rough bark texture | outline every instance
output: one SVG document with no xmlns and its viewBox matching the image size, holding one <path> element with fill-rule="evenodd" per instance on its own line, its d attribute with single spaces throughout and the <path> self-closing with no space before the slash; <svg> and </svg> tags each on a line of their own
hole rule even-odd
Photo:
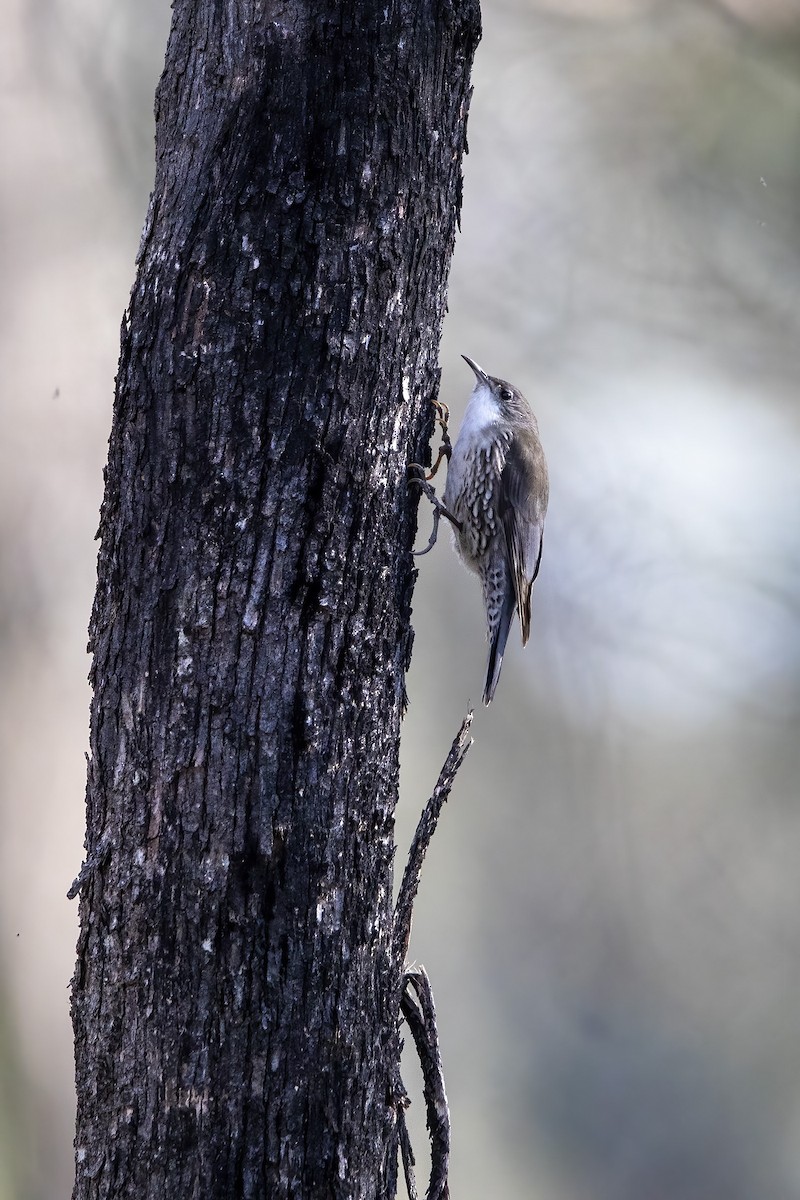
<svg viewBox="0 0 800 1200">
<path fill-rule="evenodd" d="M 73 993 L 78 1103 L 75 1197 L 387 1197 L 395 1194 L 397 1138 L 392 1081 L 396 1077 L 400 978 L 391 949 L 393 814 L 397 795 L 399 729 L 411 641 L 412 543 L 416 497 L 406 488 L 406 464 L 420 457 L 432 426 L 439 338 L 458 210 L 471 60 L 480 27 L 476 0 L 384 0 L 343 4 L 328 0 L 176 0 L 164 74 L 157 93 L 156 180 L 122 344 L 101 523 L 98 586 L 91 627 L 93 699 L 87 797 L 87 865 L 81 877 L 81 931 Z"/>
</svg>

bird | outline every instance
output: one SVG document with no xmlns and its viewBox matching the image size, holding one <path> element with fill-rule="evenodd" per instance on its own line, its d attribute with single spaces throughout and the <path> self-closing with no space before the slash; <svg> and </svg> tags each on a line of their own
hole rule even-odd
<svg viewBox="0 0 800 1200">
<path fill-rule="evenodd" d="M 549 495 L 549 476 L 536 418 L 521 392 L 507 381 L 487 374 L 475 361 L 462 354 L 476 379 L 460 429 L 449 458 L 442 506 L 452 525 L 454 546 L 465 566 L 479 575 L 482 584 L 489 648 L 483 701 L 488 707 L 495 695 L 508 637 L 515 615 L 519 616 L 523 647 L 529 640 L 532 590 L 540 567 L 545 519 Z"/>
</svg>

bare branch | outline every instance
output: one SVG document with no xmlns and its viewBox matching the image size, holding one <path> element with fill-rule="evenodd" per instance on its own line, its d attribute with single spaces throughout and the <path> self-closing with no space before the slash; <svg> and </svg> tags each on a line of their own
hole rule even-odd
<svg viewBox="0 0 800 1200">
<path fill-rule="evenodd" d="M 401 1105 L 398 1109 L 398 1130 L 406 1187 L 409 1200 L 418 1200 L 418 1194 L 416 1186 L 414 1171 L 415 1160 L 405 1117 L 405 1107 Z"/>
<path fill-rule="evenodd" d="M 431 1171 L 426 1200 L 449 1200 L 449 1185 L 448 1180 L 450 1145 L 450 1119 L 438 1038 L 435 1009 L 429 978 L 422 966 L 404 972 L 401 1008 L 414 1040 L 423 1073 L 423 1090 L 426 1106 L 426 1114 L 431 1146 Z"/>
<path fill-rule="evenodd" d="M 109 855 L 112 849 L 112 842 L 104 837 L 84 861 L 77 876 L 74 880 L 66 895 L 68 900 L 74 899 L 79 893 L 86 882 Z"/>
<path fill-rule="evenodd" d="M 469 735 L 474 712 L 470 707 L 463 721 L 442 768 L 435 788 L 422 813 L 413 839 L 395 907 L 393 935 L 393 952 L 398 972 L 402 970 L 406 956 L 410 937 L 413 905 L 417 894 L 423 861 L 436 828 L 441 810 L 448 797 L 457 773 L 473 740 Z"/>
</svg>

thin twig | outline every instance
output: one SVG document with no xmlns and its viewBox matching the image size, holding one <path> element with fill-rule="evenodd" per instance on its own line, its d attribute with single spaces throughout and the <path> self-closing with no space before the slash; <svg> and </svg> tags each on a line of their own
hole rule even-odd
<svg viewBox="0 0 800 1200">
<path fill-rule="evenodd" d="M 418 1200 L 418 1195 L 414 1172 L 415 1160 L 408 1131 L 405 1115 L 405 1107 L 401 1105 L 397 1109 L 398 1130 L 401 1153 L 408 1200 Z"/>
<path fill-rule="evenodd" d="M 401 1009 L 413 1037 L 423 1073 L 423 1092 L 426 1105 L 426 1116 L 431 1146 L 431 1171 L 426 1200 L 449 1200 L 450 1119 L 438 1038 L 435 1010 L 430 982 L 425 969 L 421 966 L 405 972 L 401 997 Z"/>
<path fill-rule="evenodd" d="M 101 839 L 83 863 L 77 876 L 74 880 L 67 893 L 67 899 L 72 900 L 78 895 L 82 887 L 109 855 L 112 849 L 112 842 L 108 839 Z"/>
<path fill-rule="evenodd" d="M 456 775 L 472 742 L 469 732 L 473 718 L 473 710 L 469 709 L 456 736 L 443 766 L 433 793 L 427 803 L 418 823 L 403 876 L 395 907 L 393 935 L 393 952 L 398 972 L 402 971 L 408 948 L 410 937 L 413 905 L 418 890 L 421 871 L 426 852 L 436 828 L 441 810 L 448 797 Z"/>
</svg>

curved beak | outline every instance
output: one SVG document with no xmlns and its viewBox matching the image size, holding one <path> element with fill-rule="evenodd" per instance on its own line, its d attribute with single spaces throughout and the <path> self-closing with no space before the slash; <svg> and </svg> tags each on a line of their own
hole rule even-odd
<svg viewBox="0 0 800 1200">
<path fill-rule="evenodd" d="M 489 378 L 486 372 L 475 362 L 466 355 L 462 355 L 462 357 L 477 377 L 478 381 L 488 386 L 490 386 Z"/>
</svg>

